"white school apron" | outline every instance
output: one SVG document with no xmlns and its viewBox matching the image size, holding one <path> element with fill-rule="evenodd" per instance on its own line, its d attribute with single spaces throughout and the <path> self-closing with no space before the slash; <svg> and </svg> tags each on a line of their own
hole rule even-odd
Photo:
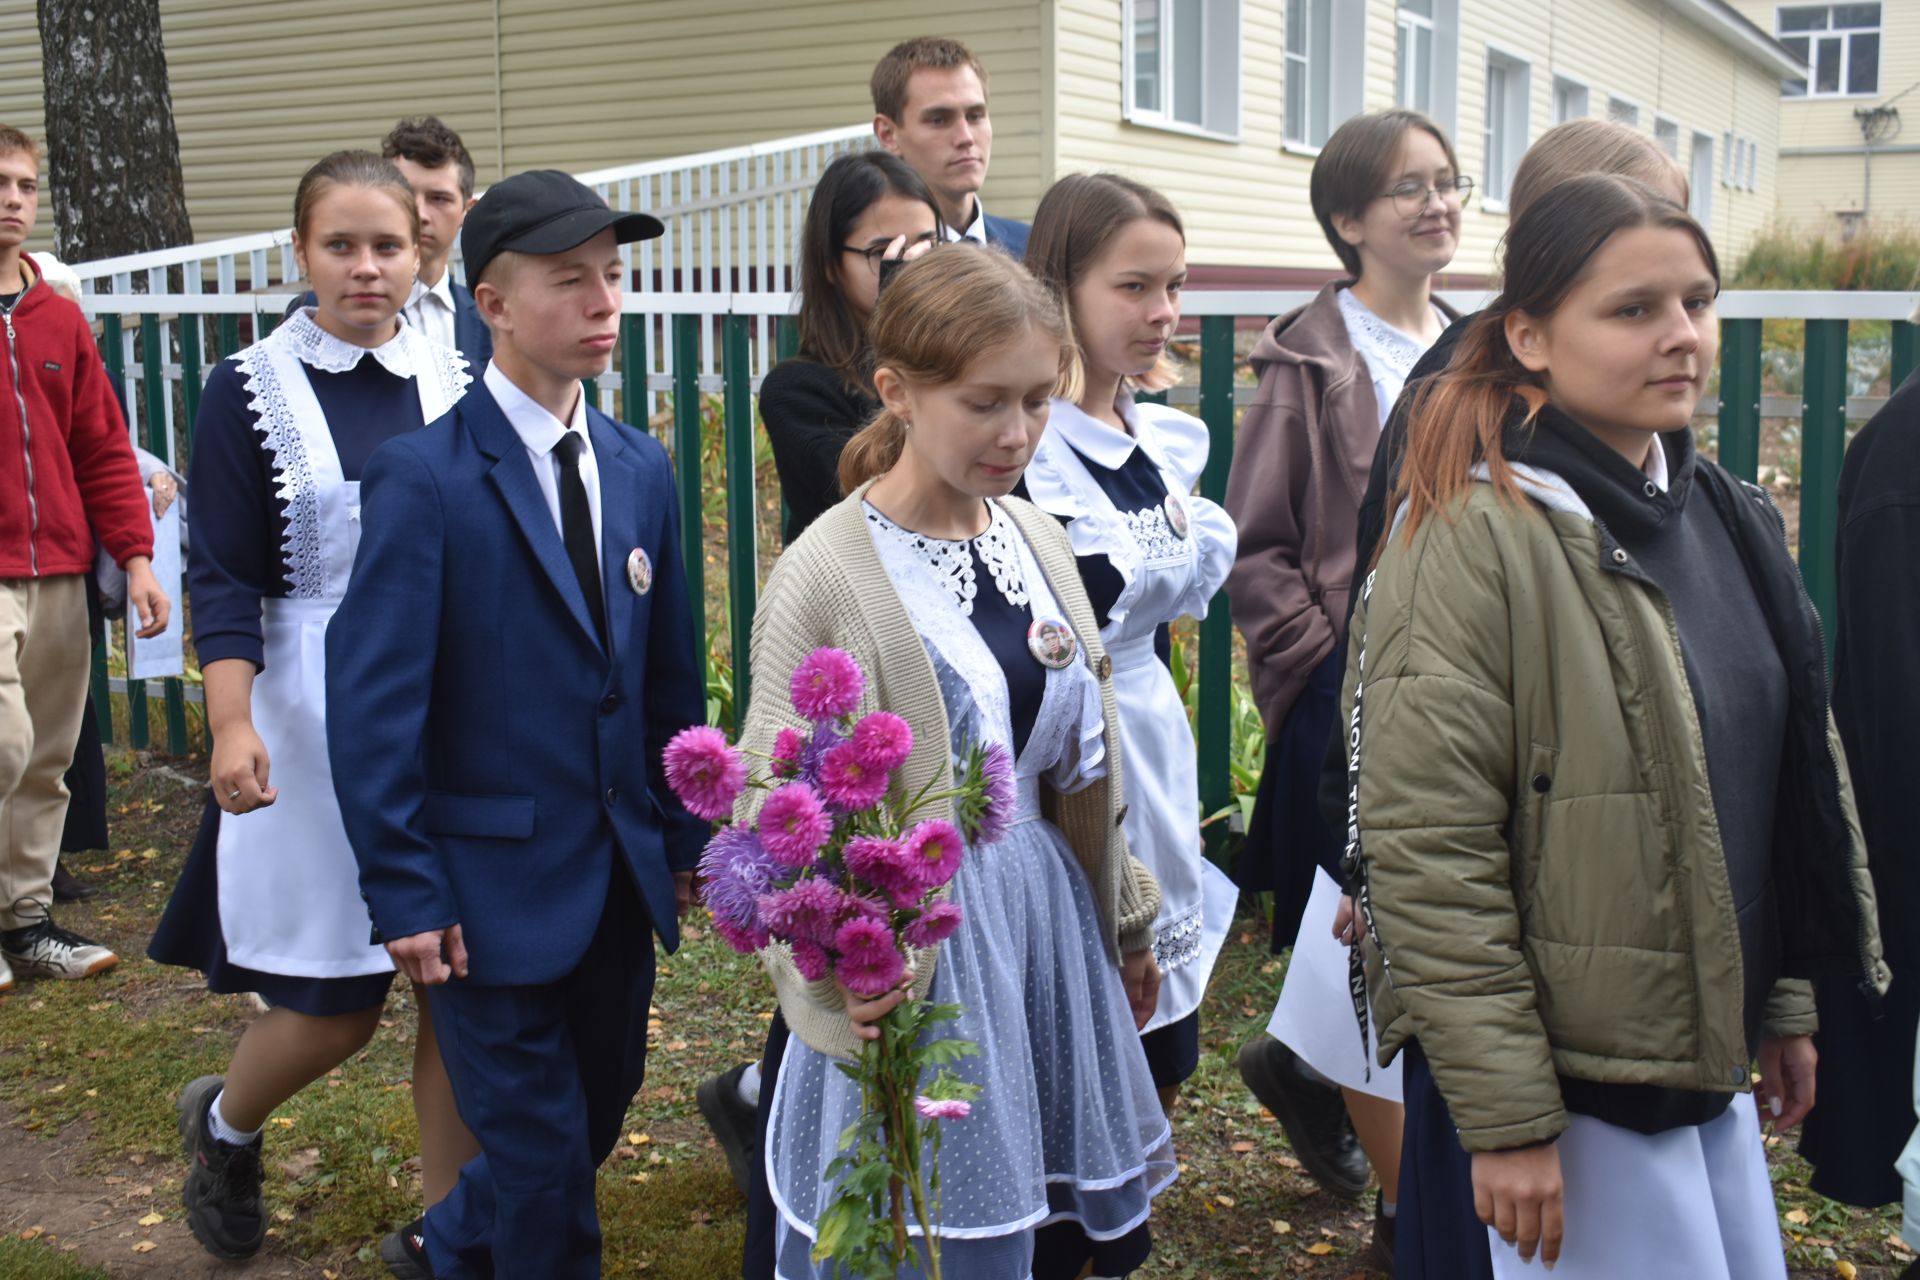
<svg viewBox="0 0 1920 1280">
<path fill-rule="evenodd" d="M 1158 1003 L 1142 1034 L 1179 1022 L 1199 1009 L 1215 961 L 1231 928 L 1238 887 L 1202 853 L 1195 741 L 1178 688 L 1154 648 L 1156 628 L 1189 614 L 1204 618 L 1208 601 L 1223 581 L 1237 547 L 1237 533 L 1222 508 L 1189 493 L 1205 460 L 1205 430 L 1179 412 L 1123 399 L 1118 408 L 1135 430 L 1131 447 L 1141 449 L 1156 468 L 1185 529 L 1176 531 L 1167 506 L 1142 513 L 1120 513 L 1080 457 L 1082 452 L 1101 463 L 1127 445 L 1120 433 L 1088 416 L 1070 401 L 1054 399 L 1047 433 L 1027 473 L 1029 492 L 1040 507 L 1065 520 L 1075 555 L 1106 555 L 1124 582 L 1100 636 L 1113 665 L 1111 673 L 1121 732 L 1127 806 L 1123 825 L 1130 849 L 1151 871 L 1162 889 L 1162 906 L 1154 925 L 1154 953 L 1163 978 Z M 1179 448 L 1194 478 L 1187 480 L 1169 454 Z"/>
<path fill-rule="evenodd" d="M 242 816 L 222 811 L 216 847 L 220 921 L 229 961 L 244 968 L 296 977 L 345 978 L 393 970 L 384 947 L 373 943 L 369 911 L 360 894 L 357 864 L 340 816 L 328 751 L 325 711 L 325 631 L 348 583 L 360 535 L 359 482 L 347 482 L 322 410 L 296 349 L 318 329 L 302 312 L 248 352 L 242 361 L 266 447 L 275 457 L 276 493 L 286 504 L 289 528 L 285 552 L 293 589 L 288 597 L 263 600 L 264 667 L 252 685 L 251 716 L 270 760 L 269 784 L 280 788 L 275 803 Z M 403 325 L 395 340 L 407 353 L 426 423 L 444 415 L 465 387 L 464 367 L 452 377 L 445 367 L 450 354 Z"/>
</svg>

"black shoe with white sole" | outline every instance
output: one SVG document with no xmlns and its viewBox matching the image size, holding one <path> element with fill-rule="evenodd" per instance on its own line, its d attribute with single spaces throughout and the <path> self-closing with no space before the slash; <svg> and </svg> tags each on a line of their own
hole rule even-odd
<svg viewBox="0 0 1920 1280">
<path fill-rule="evenodd" d="M 424 1246 L 424 1218 L 418 1218 L 403 1228 L 384 1237 L 379 1246 L 380 1257 L 396 1280 L 433 1280 L 433 1273 Z"/>
<path fill-rule="evenodd" d="M 0 933 L 0 952 L 13 969 L 21 974 L 62 979 L 78 979 L 93 976 L 115 966 L 119 958 L 110 949 L 54 924 L 44 905 L 36 900 L 21 900 L 40 917 L 33 925 Z M 22 903 L 15 903 L 16 914 L 23 910 Z"/>
</svg>

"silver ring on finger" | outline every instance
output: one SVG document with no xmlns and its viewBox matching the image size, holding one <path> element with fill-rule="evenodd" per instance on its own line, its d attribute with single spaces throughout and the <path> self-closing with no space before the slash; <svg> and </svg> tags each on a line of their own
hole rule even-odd
<svg viewBox="0 0 1920 1280">
<path fill-rule="evenodd" d="M 228 798 L 230 802 L 238 799 L 242 793 L 240 789 L 235 789 L 229 793 Z"/>
</svg>

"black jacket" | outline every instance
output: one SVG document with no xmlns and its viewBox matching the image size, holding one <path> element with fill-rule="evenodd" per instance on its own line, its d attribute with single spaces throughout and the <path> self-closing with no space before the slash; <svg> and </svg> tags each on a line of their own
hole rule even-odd
<svg viewBox="0 0 1920 1280">
<path fill-rule="evenodd" d="M 788 513 L 784 540 L 790 546 L 813 520 L 842 499 L 837 469 L 842 448 L 881 408 L 877 400 L 849 389 L 836 371 L 803 355 L 781 362 L 764 377 L 759 394 L 761 418 L 770 441 Z"/>
</svg>

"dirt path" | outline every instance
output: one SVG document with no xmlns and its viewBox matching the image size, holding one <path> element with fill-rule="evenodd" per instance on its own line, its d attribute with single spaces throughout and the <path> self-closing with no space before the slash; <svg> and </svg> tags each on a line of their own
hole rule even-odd
<svg viewBox="0 0 1920 1280">
<path fill-rule="evenodd" d="M 10 1236 L 39 1239 L 51 1248 L 69 1252 L 117 1277 L 164 1277 L 170 1280 L 232 1280 L 243 1275 L 253 1280 L 325 1280 L 335 1272 L 286 1255 L 271 1235 L 262 1254 L 244 1265 L 215 1260 L 200 1247 L 184 1223 L 178 1192 L 185 1168 L 182 1160 L 123 1162 L 103 1174 L 90 1170 L 85 1125 L 70 1125 L 52 1138 L 24 1132 L 14 1109 L 0 1105 L 0 1232 Z"/>
</svg>

